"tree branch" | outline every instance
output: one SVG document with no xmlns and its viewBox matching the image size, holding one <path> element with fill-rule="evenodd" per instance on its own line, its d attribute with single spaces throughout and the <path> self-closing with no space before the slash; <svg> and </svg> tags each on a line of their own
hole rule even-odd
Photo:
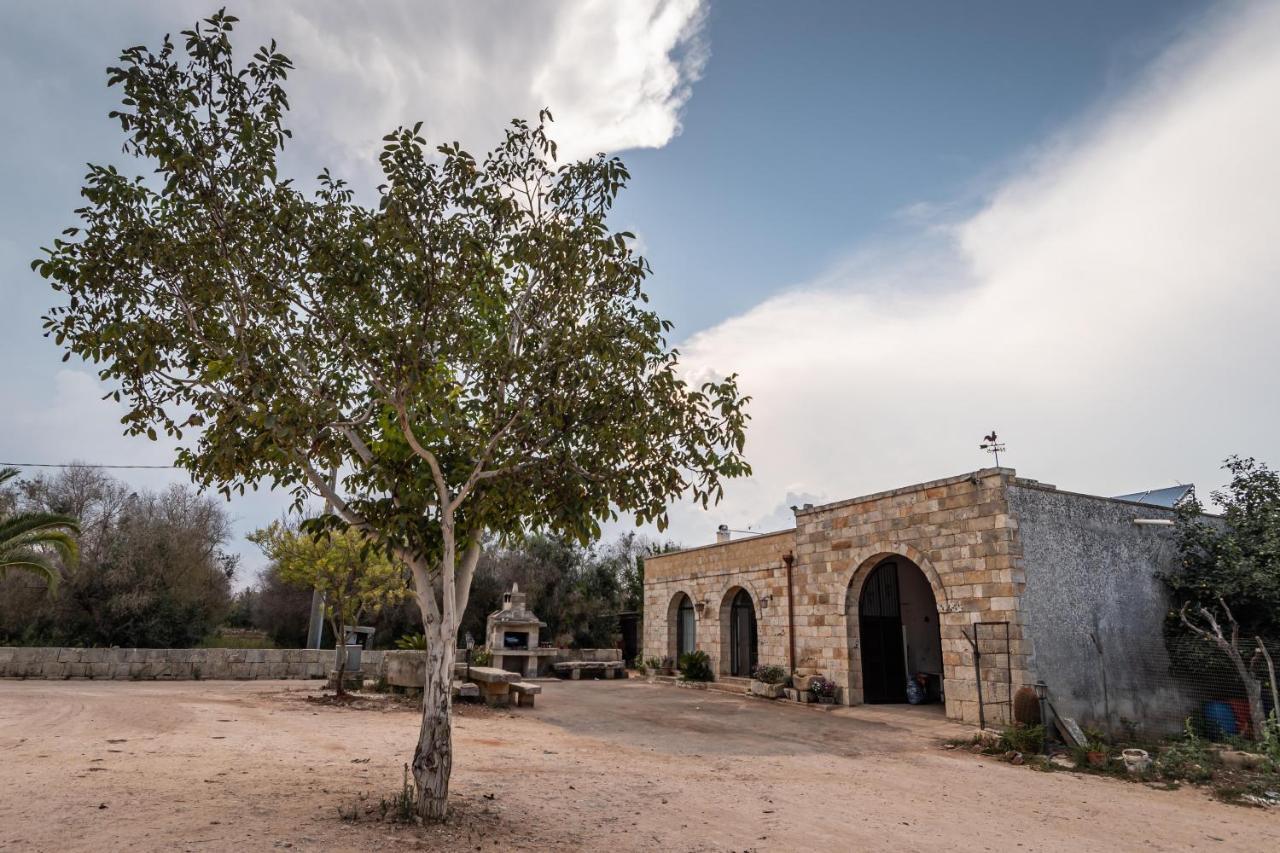
<svg viewBox="0 0 1280 853">
<path fill-rule="evenodd" d="M 451 633 L 456 634 L 462 615 L 465 611 L 468 604 L 472 581 L 477 564 L 482 551 L 482 546 L 478 535 L 472 532 L 469 546 L 464 553 L 454 583 L 455 609 L 456 618 L 455 623 L 450 629 Z"/>
<path fill-rule="evenodd" d="M 409 422 L 406 407 L 400 399 L 394 399 L 390 402 L 397 413 L 400 426 L 405 438 L 413 452 L 428 463 L 437 489 L 442 509 L 452 509 L 452 502 L 448 487 L 437 459 L 433 453 L 423 447 L 418 440 Z"/>
</svg>

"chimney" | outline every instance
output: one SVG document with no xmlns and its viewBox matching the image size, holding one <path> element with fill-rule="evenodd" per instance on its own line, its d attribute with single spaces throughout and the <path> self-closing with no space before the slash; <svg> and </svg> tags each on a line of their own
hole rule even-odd
<svg viewBox="0 0 1280 853">
<path fill-rule="evenodd" d="M 511 590 L 503 594 L 502 605 L 502 610 L 507 611 L 521 611 L 525 609 L 526 596 L 518 590 L 518 583 L 513 583 Z"/>
<path fill-rule="evenodd" d="M 718 526 L 716 533 L 716 543 L 724 543 L 730 541 L 731 537 L 730 531 L 726 524 L 722 524 Z"/>
</svg>

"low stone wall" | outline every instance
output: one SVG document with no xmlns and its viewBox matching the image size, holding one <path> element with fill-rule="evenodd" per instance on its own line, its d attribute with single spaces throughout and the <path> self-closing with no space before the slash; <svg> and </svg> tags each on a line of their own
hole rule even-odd
<svg viewBox="0 0 1280 853">
<path fill-rule="evenodd" d="M 622 661 L 622 653 L 620 649 L 613 648 L 593 649 L 570 649 L 557 649 L 557 654 L 550 659 L 552 663 L 581 661 L 594 662 Z"/>
<path fill-rule="evenodd" d="M 230 680 L 279 679 L 323 679 L 334 668 L 335 654 L 333 649 L 144 649 L 122 648 L 0 647 L 0 678 L 59 679 L 81 678 L 107 680 Z M 384 651 L 362 651 L 363 676 L 375 680 L 381 673 Z"/>
</svg>

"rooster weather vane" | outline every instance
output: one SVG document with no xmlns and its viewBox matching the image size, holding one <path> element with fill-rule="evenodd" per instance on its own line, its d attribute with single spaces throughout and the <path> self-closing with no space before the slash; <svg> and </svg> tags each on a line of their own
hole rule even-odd
<svg viewBox="0 0 1280 853">
<path fill-rule="evenodd" d="M 996 430 L 992 430 L 990 434 L 984 436 L 983 443 L 979 445 L 979 448 L 993 454 L 995 461 L 995 467 L 1000 467 L 999 457 L 999 453 L 1005 450 L 1005 444 L 998 441 Z"/>
</svg>

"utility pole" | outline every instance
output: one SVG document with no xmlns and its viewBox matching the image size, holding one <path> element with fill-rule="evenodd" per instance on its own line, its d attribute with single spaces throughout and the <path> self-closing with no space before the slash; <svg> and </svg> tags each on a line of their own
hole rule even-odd
<svg viewBox="0 0 1280 853">
<path fill-rule="evenodd" d="M 323 615 L 324 597 L 319 589 L 313 589 L 307 636 L 307 649 L 320 649 L 323 636 L 324 620 Z M 330 482 L 335 490 L 337 482 L 337 471 L 336 467 L 331 470 Z M 326 498 L 324 511 L 328 515 L 332 510 L 331 501 Z M 345 642 L 345 638 L 335 638 L 335 644 Z"/>
<path fill-rule="evenodd" d="M 323 615 L 324 599 L 319 589 L 313 589 L 307 637 L 307 649 L 321 649 L 323 629 Z"/>
</svg>

